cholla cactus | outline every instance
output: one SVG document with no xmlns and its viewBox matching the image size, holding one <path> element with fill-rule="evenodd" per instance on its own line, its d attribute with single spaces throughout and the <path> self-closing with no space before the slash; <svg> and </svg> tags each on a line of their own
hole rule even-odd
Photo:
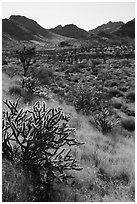
<svg viewBox="0 0 137 204">
<path fill-rule="evenodd" d="M 62 108 L 51 108 L 47 109 L 45 103 L 37 102 L 32 108 L 32 110 L 26 110 L 20 109 L 19 111 L 17 107 L 19 101 L 12 103 L 6 100 L 4 103 L 8 106 L 9 111 L 3 113 L 3 125 L 2 129 L 3 137 L 3 155 L 13 160 L 17 158 L 21 161 L 26 169 L 36 176 L 41 180 L 47 183 L 56 180 L 63 180 L 67 178 L 66 170 L 72 170 L 70 169 L 79 170 L 83 169 L 77 165 L 77 161 L 72 156 L 70 147 L 73 145 L 81 145 L 76 141 L 75 134 L 75 129 L 69 128 L 68 124 L 70 117 L 64 114 Z"/>
</svg>

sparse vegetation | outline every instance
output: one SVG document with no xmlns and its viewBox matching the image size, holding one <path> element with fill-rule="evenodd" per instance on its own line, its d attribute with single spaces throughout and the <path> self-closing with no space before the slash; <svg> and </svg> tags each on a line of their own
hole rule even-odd
<svg viewBox="0 0 137 204">
<path fill-rule="evenodd" d="M 35 50 L 35 54 L 31 58 L 30 63 L 26 72 L 26 77 L 23 77 L 25 73 L 22 62 L 21 64 L 9 54 L 4 56 L 8 64 L 3 66 L 3 98 L 5 102 L 3 105 L 3 117 L 4 121 L 3 126 L 7 128 L 7 133 L 3 128 L 3 134 L 4 138 L 3 143 L 3 201 L 10 202 L 30 202 L 34 201 L 39 202 L 106 202 L 135 201 L 135 177 L 134 166 L 135 162 L 134 155 L 135 112 L 134 104 L 135 100 L 134 85 L 134 56 L 132 48 L 128 44 L 125 48 L 122 44 L 117 51 L 117 40 L 116 44 L 104 45 L 96 44 L 91 46 L 90 42 L 82 46 L 76 48 L 70 41 L 71 47 L 59 47 L 51 50 L 41 49 Z M 16 99 L 20 96 L 20 102 L 16 108 Z M 79 171 L 75 163 L 84 168 Z M 22 88 L 20 82 L 23 78 L 24 84 Z M 71 114 L 71 118 L 62 118 Z M 84 145 L 78 145 L 76 139 Z M 34 56 L 36 60 L 36 64 L 33 63 Z M 58 110 L 58 106 L 63 107 Z M 29 49 L 26 47 L 25 52 Z M 44 106 L 46 101 L 47 107 Z M 41 103 L 35 101 L 42 101 Z"/>
</svg>

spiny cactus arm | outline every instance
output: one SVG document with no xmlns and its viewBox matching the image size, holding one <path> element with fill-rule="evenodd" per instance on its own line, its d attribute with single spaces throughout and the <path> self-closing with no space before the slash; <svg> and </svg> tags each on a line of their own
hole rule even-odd
<svg viewBox="0 0 137 204">
<path fill-rule="evenodd" d="M 59 122 L 62 117 L 63 114 L 61 110 L 60 110 L 56 113 L 54 115 L 54 110 L 56 109 L 52 109 L 52 114 L 53 114 L 49 119 L 47 122 L 47 128 L 49 128 L 55 125 Z"/>
<path fill-rule="evenodd" d="M 18 130 L 13 122 L 11 122 L 11 126 L 13 134 L 17 142 L 17 144 L 19 144 L 22 150 L 23 153 L 26 148 L 26 146 L 22 145 L 22 143 L 19 138 L 20 134 L 20 131 Z"/>
<path fill-rule="evenodd" d="M 58 134 L 57 130 L 59 129 L 59 125 L 55 125 L 57 126 L 53 127 L 52 131 L 51 129 L 50 132 L 52 135 L 53 133 Z M 43 128 L 44 130 L 45 127 L 45 123 Z"/>
<path fill-rule="evenodd" d="M 11 112 L 13 116 L 18 112 L 17 108 L 19 101 L 19 100 L 18 98 L 16 102 L 12 104 L 10 100 L 8 103 L 8 100 L 4 101 L 2 102 L 7 105 L 7 106 Z"/>
<path fill-rule="evenodd" d="M 22 117 L 23 109 L 21 109 L 18 113 L 15 119 L 15 123 L 16 122 L 19 120 L 17 119 Z"/>
<path fill-rule="evenodd" d="M 58 149 L 56 152 L 57 156 L 56 154 L 55 160 L 66 150 L 64 148 L 57 154 Z M 53 155 L 54 157 L 54 154 Z"/>
</svg>

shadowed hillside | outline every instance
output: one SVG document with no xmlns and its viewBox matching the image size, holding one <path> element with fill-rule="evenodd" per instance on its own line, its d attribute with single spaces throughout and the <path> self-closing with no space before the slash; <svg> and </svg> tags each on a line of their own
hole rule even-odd
<svg viewBox="0 0 137 204">
<path fill-rule="evenodd" d="M 102 24 L 104 25 L 98 26 L 98 27 L 94 29 L 89 31 L 90 34 L 97 34 L 101 32 L 112 33 L 120 28 L 124 23 L 120 21 L 121 22 L 112 22 L 110 21 L 106 24 Z"/>
<path fill-rule="evenodd" d="M 130 21 L 129 21 L 125 24 L 121 26 L 122 27 L 113 34 L 115 34 L 119 36 L 128 37 L 135 38 L 135 19 L 134 19 Z"/>
<path fill-rule="evenodd" d="M 130 21 L 128 21 L 125 25 L 124 23 L 120 21 L 121 22 L 112 22 L 110 21 L 106 24 L 101 25 L 94 29 L 89 31 L 90 34 L 95 35 L 102 36 L 110 38 L 117 37 L 126 37 L 135 38 L 135 19 L 134 19 Z"/>
<path fill-rule="evenodd" d="M 7 35 L 14 39 L 19 41 L 20 40 L 41 40 L 50 39 L 48 40 L 54 39 L 58 39 L 62 37 L 58 35 L 53 33 L 42 27 L 35 21 L 31 19 L 27 18 L 24 16 L 16 15 L 18 16 L 13 15 L 8 19 L 3 19 L 2 22 L 2 31 L 4 36 L 8 36 Z"/>
<path fill-rule="evenodd" d="M 67 25 L 63 27 L 60 25 L 54 28 L 53 28 L 49 30 L 57 34 L 68 37 L 72 38 L 81 39 L 87 39 L 89 35 L 88 32 L 80 28 L 75 25 L 71 24 Z"/>
</svg>

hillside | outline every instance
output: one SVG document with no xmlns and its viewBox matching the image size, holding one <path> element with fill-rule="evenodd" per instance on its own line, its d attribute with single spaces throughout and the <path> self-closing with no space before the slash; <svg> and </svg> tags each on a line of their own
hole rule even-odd
<svg viewBox="0 0 137 204">
<path fill-rule="evenodd" d="M 90 35 L 96 35 L 105 37 L 109 38 L 118 37 L 124 37 L 135 38 L 135 19 L 134 19 L 130 21 L 128 21 L 125 25 L 124 23 L 120 21 L 121 22 L 112 22 L 110 21 L 106 24 L 101 25 L 94 29 L 89 31 Z"/>
<path fill-rule="evenodd" d="M 54 28 L 53 28 L 49 30 L 57 34 L 68 37 L 72 38 L 81 39 L 87 39 L 89 35 L 88 32 L 80 28 L 75 25 L 71 24 L 67 24 L 69 25 L 66 25 L 63 27 L 60 25 Z"/>
<path fill-rule="evenodd" d="M 90 34 L 97 34 L 101 32 L 103 32 L 112 33 L 120 28 L 124 23 L 120 21 L 121 22 L 112 22 L 110 21 L 106 24 L 102 24 L 104 25 L 98 26 L 98 27 L 94 29 L 89 31 Z"/>
<path fill-rule="evenodd" d="M 49 41 L 53 40 L 60 41 L 69 39 L 51 32 L 46 29 L 42 27 L 35 21 L 31 19 L 24 17 L 26 16 L 22 16 L 16 15 L 18 16 L 13 15 L 8 19 L 3 19 L 2 22 L 2 31 L 3 41 L 5 44 L 8 40 L 9 41 L 13 43 L 16 41 L 21 41 L 23 40 L 28 41 L 32 40 L 37 41 Z"/>
<path fill-rule="evenodd" d="M 116 35 L 122 37 L 126 37 L 135 38 L 135 19 L 134 19 L 130 21 L 129 21 L 125 24 L 121 26 L 121 28 L 114 33 Z"/>
</svg>

